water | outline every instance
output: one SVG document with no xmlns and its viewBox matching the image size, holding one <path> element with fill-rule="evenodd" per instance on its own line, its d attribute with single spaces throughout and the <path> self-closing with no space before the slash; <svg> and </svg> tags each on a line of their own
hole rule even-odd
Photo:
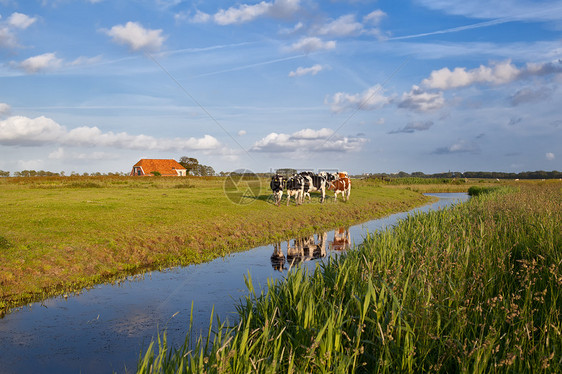
<svg viewBox="0 0 562 374">
<path fill-rule="evenodd" d="M 133 277 L 117 285 L 100 285 L 77 296 L 53 298 L 12 312 L 0 320 L 0 373 L 75 373 L 124 372 L 125 368 L 134 373 L 139 354 L 159 332 L 166 328 L 169 342 L 178 345 L 183 343 L 189 323 L 192 300 L 194 304 L 194 325 L 197 331 L 207 331 L 212 306 L 222 319 L 236 320 L 234 303 L 247 293 L 243 275 L 250 273 L 256 289 L 267 286 L 267 278 L 280 279 L 286 274 L 291 263 L 287 250 L 290 244 L 296 262 L 303 260 L 299 266 L 313 267 L 319 262 L 314 259 L 337 254 L 347 245 L 361 242 L 367 233 L 387 228 L 409 214 L 400 213 L 348 228 L 344 228 L 317 235 L 308 242 L 300 240 L 280 243 L 280 248 L 272 245 L 258 247 L 248 251 L 234 254 L 203 264 L 149 273 L 142 277 Z M 438 202 L 414 209 L 418 211 L 436 210 L 468 199 L 467 194 L 429 194 L 441 198 Z M 282 251 L 285 258 L 284 263 L 271 257 L 275 250 Z"/>
</svg>

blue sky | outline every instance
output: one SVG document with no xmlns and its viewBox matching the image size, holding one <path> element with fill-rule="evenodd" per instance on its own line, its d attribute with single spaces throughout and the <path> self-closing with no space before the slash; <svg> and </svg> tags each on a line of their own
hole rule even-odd
<svg viewBox="0 0 562 374">
<path fill-rule="evenodd" d="M 507 171 L 562 170 L 562 1 L 510 0 L 315 1 L 311 0 L 217 1 L 146 0 L 128 1 L 88 0 L 0 0 L 0 170 L 15 172 L 27 169 L 72 172 L 128 172 L 140 158 L 168 158 L 193 157 L 221 172 L 244 168 L 262 172 L 284 167 L 341 169 L 351 173 L 378 172 Z"/>
</svg>

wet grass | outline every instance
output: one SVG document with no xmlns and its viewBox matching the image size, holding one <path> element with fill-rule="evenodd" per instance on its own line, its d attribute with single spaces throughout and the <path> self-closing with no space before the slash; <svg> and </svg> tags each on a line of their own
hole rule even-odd
<svg viewBox="0 0 562 374">
<path fill-rule="evenodd" d="M 258 245 L 312 233 L 324 229 L 361 222 L 411 208 L 427 202 L 428 198 L 412 191 L 401 189 L 391 189 L 355 181 L 350 201 L 334 203 L 332 197 L 324 204 L 318 204 L 318 194 L 313 194 L 313 202 L 297 207 L 293 205 L 276 207 L 269 203 L 268 181 L 262 181 L 262 190 L 250 204 L 238 205 L 231 202 L 223 190 L 224 178 L 108 177 L 39 177 L 33 178 L 0 178 L 0 316 L 10 308 L 31 301 L 72 292 L 101 282 L 117 280 L 129 275 L 166 267 L 204 262 L 231 252 L 244 250 Z"/>
<path fill-rule="evenodd" d="M 354 372 L 374 373 L 381 372 L 467 372 L 560 373 L 562 367 L 562 184 L 550 182 L 496 190 L 474 198 L 469 202 L 449 209 L 410 216 L 393 229 L 371 234 L 357 249 L 331 260 L 312 272 L 301 269 L 291 272 L 284 281 L 271 281 L 266 292 L 257 295 L 252 286 L 251 277 L 247 277 L 248 295 L 238 306 L 239 324 L 229 327 L 211 317 L 208 337 L 187 335 L 185 345 L 173 348 L 168 346 L 164 334 L 139 357 L 138 372 L 218 372 L 239 373 L 314 372 L 331 373 Z"/>
</svg>

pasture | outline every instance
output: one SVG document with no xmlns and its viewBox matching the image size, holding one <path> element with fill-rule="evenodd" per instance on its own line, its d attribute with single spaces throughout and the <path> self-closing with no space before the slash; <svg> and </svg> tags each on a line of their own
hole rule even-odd
<svg viewBox="0 0 562 374">
<path fill-rule="evenodd" d="M 0 312 L 35 299 L 79 291 L 84 287 L 107 281 L 117 280 L 127 275 L 160 268 L 204 262 L 234 251 L 240 251 L 257 245 L 372 219 L 423 204 L 428 198 L 405 188 L 388 188 L 372 182 L 354 181 L 350 202 L 333 203 L 333 194 L 329 194 L 326 204 L 318 204 L 319 194 L 312 193 L 313 202 L 298 206 L 273 206 L 270 202 L 269 180 L 262 180 L 260 194 L 242 204 L 234 204 L 223 190 L 225 179 L 216 177 L 202 178 L 128 177 L 37 177 L 33 178 L 0 178 Z"/>
<path fill-rule="evenodd" d="M 248 296 L 237 306 L 240 322 L 232 327 L 210 319 L 208 336 L 187 335 L 184 346 L 168 347 L 165 332 L 142 354 L 138 364 L 138 372 L 223 372 L 236 373 L 259 372 L 313 372 L 332 373 L 353 372 L 382 373 L 407 372 L 530 372 L 559 373 L 562 369 L 562 188 L 560 181 L 487 189 L 467 203 L 444 210 L 412 215 L 393 229 L 371 234 L 359 247 L 316 268 L 314 273 L 300 270 L 289 273 L 284 281 L 269 282 L 267 291 L 256 295 L 251 278 L 247 278 Z"/>
</svg>

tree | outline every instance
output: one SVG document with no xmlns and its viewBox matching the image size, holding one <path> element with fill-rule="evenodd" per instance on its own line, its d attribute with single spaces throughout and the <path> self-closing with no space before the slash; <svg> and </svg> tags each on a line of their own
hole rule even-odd
<svg viewBox="0 0 562 374">
<path fill-rule="evenodd" d="M 187 174 L 192 174 L 192 170 L 196 169 L 199 164 L 199 162 L 196 158 L 186 157 L 188 156 L 184 156 L 179 159 L 179 164 L 180 164 L 187 169 Z"/>
<path fill-rule="evenodd" d="M 0 177 L 8 177 L 10 176 L 10 172 L 8 171 L 6 171 L 0 170 Z"/>
<path fill-rule="evenodd" d="M 183 155 L 178 161 L 181 165 L 187 169 L 187 174 L 195 176 L 214 176 L 216 171 L 210 166 L 199 164 L 199 161 L 195 158 L 188 157 Z"/>
</svg>

